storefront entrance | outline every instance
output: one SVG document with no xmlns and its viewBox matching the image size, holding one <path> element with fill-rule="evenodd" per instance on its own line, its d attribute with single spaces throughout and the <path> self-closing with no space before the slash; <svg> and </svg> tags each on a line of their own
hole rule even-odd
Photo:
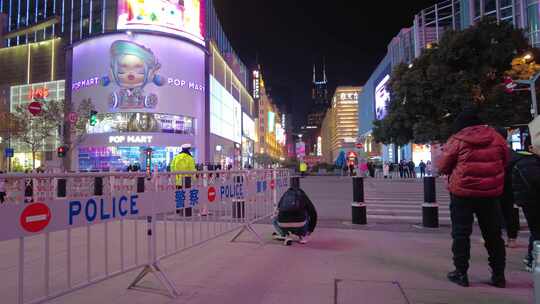
<svg viewBox="0 0 540 304">
<path fill-rule="evenodd" d="M 134 146 L 132 147 L 87 147 L 79 149 L 79 170 L 86 171 L 127 171 L 128 165 L 137 165 L 141 170 L 145 170 L 147 159 L 147 149 L 152 148 L 151 164 L 152 170 L 157 165 L 159 172 L 167 171 L 171 162 L 175 155 L 181 152 L 181 147 L 167 147 L 145 146 Z M 196 158 L 196 150 L 192 149 L 191 153 Z"/>
</svg>

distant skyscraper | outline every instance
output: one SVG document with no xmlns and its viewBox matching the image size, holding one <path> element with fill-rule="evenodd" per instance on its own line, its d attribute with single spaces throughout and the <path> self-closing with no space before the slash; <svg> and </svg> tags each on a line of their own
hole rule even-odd
<svg viewBox="0 0 540 304">
<path fill-rule="evenodd" d="M 319 81 L 317 76 L 316 65 L 313 66 L 313 90 L 312 97 L 315 107 L 314 111 L 325 111 L 330 105 L 330 101 L 328 97 L 328 84 L 325 67 L 325 63 L 323 63 L 323 70 L 322 81 Z"/>
</svg>

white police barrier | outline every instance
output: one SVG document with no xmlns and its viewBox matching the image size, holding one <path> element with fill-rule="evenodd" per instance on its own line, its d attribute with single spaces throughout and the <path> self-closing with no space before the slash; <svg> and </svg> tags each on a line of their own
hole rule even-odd
<svg viewBox="0 0 540 304">
<path fill-rule="evenodd" d="M 143 173 L 79 173 L 57 174 L 4 174 L 0 176 L 5 182 L 6 200 L 0 207 L 0 293 L 3 303 L 40 303 L 126 272 L 142 269 L 129 287 L 133 288 L 147 274 L 153 274 L 174 298 L 179 293 L 158 264 L 160 260 L 202 244 L 230 232 L 237 231 L 233 241 L 244 231 L 250 231 L 261 242 L 263 241 L 251 224 L 272 215 L 278 199 L 288 188 L 290 174 L 288 170 L 272 170 L 226 171 L 212 171 L 157 173 L 147 176 Z M 233 216 L 233 204 L 242 202 L 243 208 L 242 216 Z M 32 185 L 31 198 L 27 197 L 29 184 Z M 191 216 L 184 212 L 186 208 L 192 208 Z"/>
</svg>

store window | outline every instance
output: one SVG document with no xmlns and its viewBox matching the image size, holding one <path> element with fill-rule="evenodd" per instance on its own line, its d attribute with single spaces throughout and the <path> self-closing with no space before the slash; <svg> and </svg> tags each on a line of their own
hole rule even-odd
<svg viewBox="0 0 540 304">
<path fill-rule="evenodd" d="M 539 12 L 538 1 L 533 1 L 529 0 L 529 3 L 527 8 L 528 24 L 528 29 L 530 37 L 531 43 L 533 46 L 537 46 L 540 42 L 539 37 Z"/>
<path fill-rule="evenodd" d="M 149 147 L 145 146 L 127 147 L 112 147 L 91 147 L 79 148 L 79 170 L 88 171 L 126 171 L 129 165 L 138 165 L 141 171 L 145 171 L 145 165 L 147 161 L 147 156 L 146 149 L 151 148 L 152 152 L 151 164 L 152 170 L 157 167 L 159 172 L 167 171 L 173 158 L 181 152 L 181 148 L 171 146 L 165 147 Z M 197 159 L 197 149 L 193 148 L 191 152 L 195 159 Z"/>
</svg>

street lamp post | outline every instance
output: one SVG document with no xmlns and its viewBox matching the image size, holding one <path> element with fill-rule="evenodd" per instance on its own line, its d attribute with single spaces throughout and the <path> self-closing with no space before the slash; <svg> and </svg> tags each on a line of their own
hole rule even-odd
<svg viewBox="0 0 540 304">
<path fill-rule="evenodd" d="M 532 105 L 531 109 L 531 113 L 535 119 L 538 115 L 538 107 L 536 89 L 536 82 L 540 76 L 540 72 L 537 72 L 531 79 L 527 80 L 517 80 L 516 83 L 527 85 L 529 86 L 529 89 L 531 93 Z"/>
</svg>

